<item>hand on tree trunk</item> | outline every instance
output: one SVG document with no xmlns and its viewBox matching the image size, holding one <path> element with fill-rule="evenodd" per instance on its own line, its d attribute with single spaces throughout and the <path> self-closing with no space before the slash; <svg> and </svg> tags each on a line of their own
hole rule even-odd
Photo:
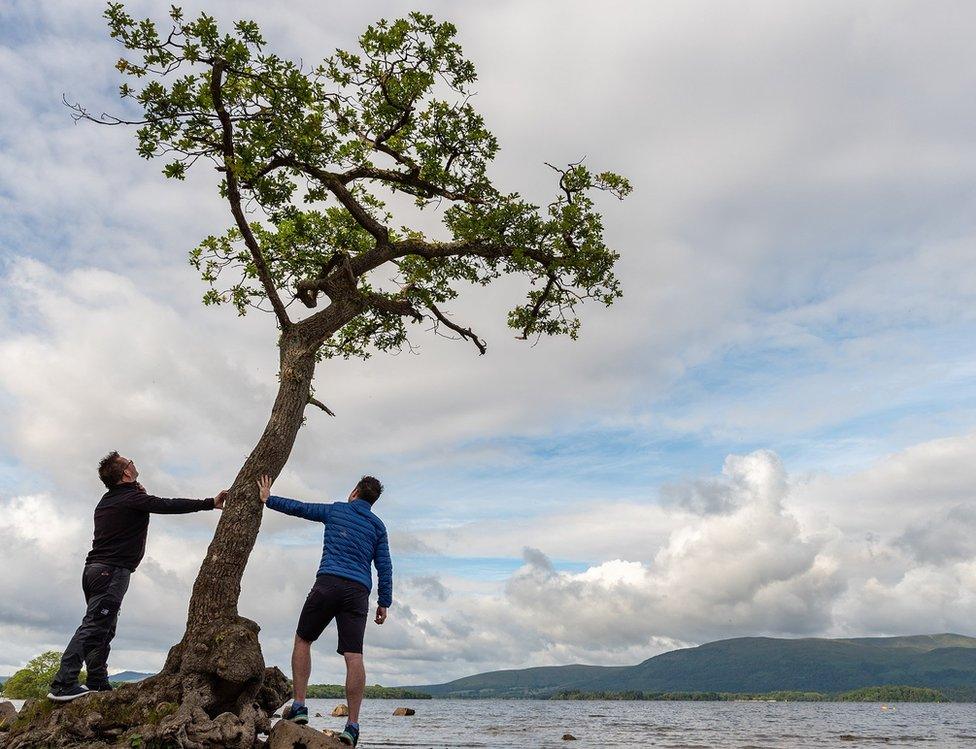
<svg viewBox="0 0 976 749">
<path fill-rule="evenodd" d="M 214 508 L 218 510 L 222 510 L 226 502 L 230 495 L 228 490 L 221 490 L 214 498 Z"/>
<path fill-rule="evenodd" d="M 259 498 L 262 504 L 266 503 L 270 495 L 272 481 L 270 477 L 264 474 L 257 482 L 259 490 Z"/>
</svg>

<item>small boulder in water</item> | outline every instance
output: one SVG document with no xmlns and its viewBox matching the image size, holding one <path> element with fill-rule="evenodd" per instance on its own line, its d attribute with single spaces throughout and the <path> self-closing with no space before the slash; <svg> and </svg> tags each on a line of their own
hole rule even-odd
<svg viewBox="0 0 976 749">
<path fill-rule="evenodd" d="M 349 715 L 349 710 L 347 705 L 343 704 L 340 704 L 335 707 L 331 713 L 332 717 L 344 717 Z"/>
<path fill-rule="evenodd" d="M 569 733 L 566 733 L 562 736 L 562 740 L 566 741 L 577 740 L 577 737 Z"/>
<path fill-rule="evenodd" d="M 415 710 L 411 708 L 403 707 L 399 707 L 394 710 L 393 716 L 411 716 L 415 715 Z"/>
</svg>

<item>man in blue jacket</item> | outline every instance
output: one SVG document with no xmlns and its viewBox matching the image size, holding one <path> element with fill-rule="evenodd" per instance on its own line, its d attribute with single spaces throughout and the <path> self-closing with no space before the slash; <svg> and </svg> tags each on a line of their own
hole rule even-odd
<svg viewBox="0 0 976 749">
<path fill-rule="evenodd" d="M 363 660 L 363 643 L 372 584 L 372 564 L 376 565 L 378 580 L 378 604 L 375 617 L 376 624 L 383 624 L 392 601 L 392 568 L 386 527 L 371 510 L 384 488 L 375 477 L 364 476 L 350 494 L 347 502 L 306 503 L 270 494 L 271 480 L 265 475 L 258 482 L 261 500 L 267 507 L 289 515 L 324 523 L 324 548 L 315 583 L 309 593 L 299 618 L 292 657 L 294 700 L 286 717 L 298 723 L 308 723 L 308 712 L 304 703 L 311 669 L 311 645 L 332 620 L 336 620 L 338 635 L 338 652 L 344 656 L 347 671 L 345 688 L 349 712 L 347 725 L 339 738 L 344 744 L 356 746 L 359 738 L 359 714 L 365 686 L 365 670 Z"/>
</svg>

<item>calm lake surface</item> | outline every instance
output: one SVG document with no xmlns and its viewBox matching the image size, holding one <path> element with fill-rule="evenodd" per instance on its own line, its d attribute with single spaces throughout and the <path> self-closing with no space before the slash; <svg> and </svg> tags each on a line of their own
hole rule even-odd
<svg viewBox="0 0 976 749">
<path fill-rule="evenodd" d="M 935 748 L 976 747 L 976 704 L 897 704 L 884 711 L 880 703 L 656 702 L 601 701 L 597 702 L 568 702 L 480 700 L 366 700 L 362 715 L 362 747 L 518 748 L 563 747 L 581 748 L 666 747 L 673 749 L 705 749 L 713 747 L 734 747 L 741 749 L 926 746 Z M 327 716 L 339 700 L 309 700 L 310 713 L 326 716 L 309 720 L 312 727 L 341 729 L 346 720 Z M 396 706 L 413 707 L 418 713 L 411 717 L 392 717 Z M 565 732 L 577 736 L 577 742 L 562 741 Z"/>
<path fill-rule="evenodd" d="M 421 747 L 434 749 L 501 748 L 537 749 L 547 747 L 606 748 L 666 747 L 672 749 L 709 749 L 713 747 L 734 747 L 738 749 L 774 749 L 848 747 L 895 747 L 918 746 L 947 749 L 976 747 L 976 704 L 895 704 L 885 711 L 879 703 L 656 702 L 601 701 L 597 702 L 567 702 L 482 700 L 366 700 L 361 719 L 363 732 L 360 747 Z M 339 700 L 308 700 L 312 727 L 340 730 L 346 721 L 328 716 Z M 411 717 L 392 717 L 394 708 L 399 706 L 413 707 L 418 713 Z M 579 741 L 562 741 L 563 733 L 572 733 Z"/>
</svg>

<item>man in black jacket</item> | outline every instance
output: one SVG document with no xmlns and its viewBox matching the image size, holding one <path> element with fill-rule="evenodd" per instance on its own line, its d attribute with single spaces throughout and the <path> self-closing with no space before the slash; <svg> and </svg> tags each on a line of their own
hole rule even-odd
<svg viewBox="0 0 976 749">
<path fill-rule="evenodd" d="M 222 491 L 214 498 L 200 500 L 156 497 L 148 494 L 137 480 L 139 474 L 133 461 L 112 452 L 99 462 L 99 477 L 108 489 L 97 505 L 94 514 L 94 535 L 92 548 L 87 557 L 81 583 L 88 604 L 86 614 L 63 654 L 59 671 L 52 683 L 48 698 L 64 703 L 93 691 L 106 691 L 111 689 L 108 679 L 107 661 L 123 597 L 128 587 L 130 574 L 135 571 L 144 556 L 150 513 L 177 514 L 222 508 L 228 492 Z M 88 664 L 86 686 L 78 685 L 78 677 L 83 664 Z"/>
</svg>

